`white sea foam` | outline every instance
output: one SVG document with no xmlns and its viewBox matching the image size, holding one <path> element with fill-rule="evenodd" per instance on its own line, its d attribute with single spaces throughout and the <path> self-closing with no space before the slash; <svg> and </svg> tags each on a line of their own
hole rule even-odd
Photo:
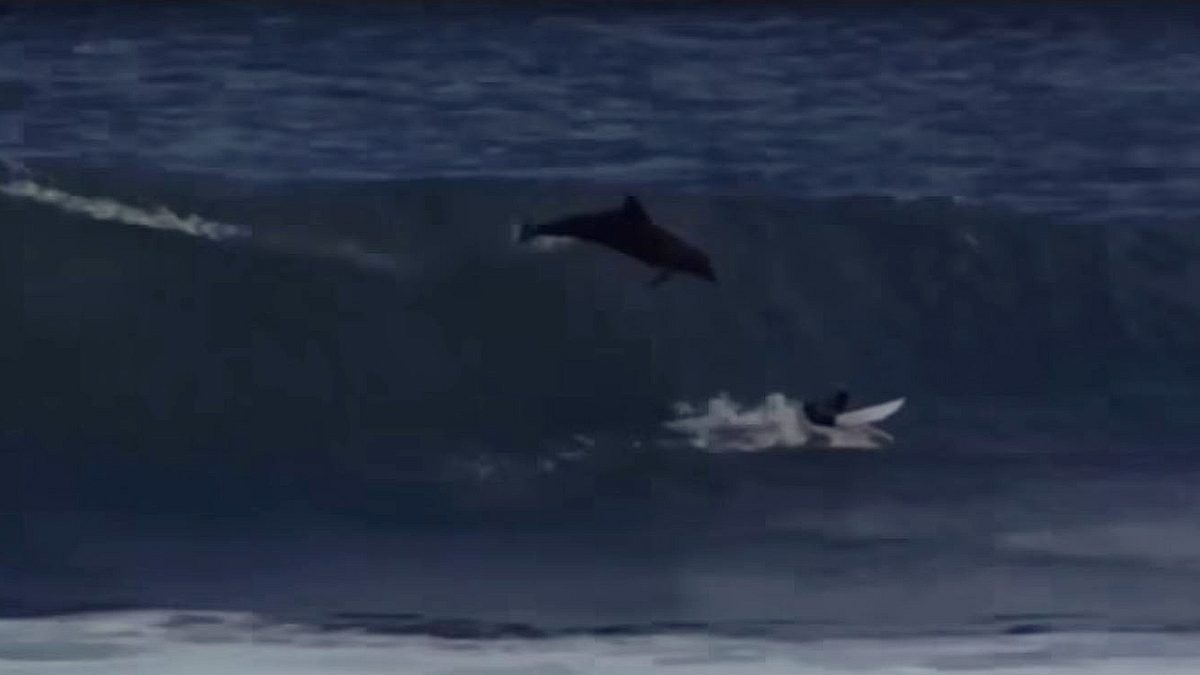
<svg viewBox="0 0 1200 675">
<path fill-rule="evenodd" d="M 349 239 L 331 241 L 315 236 L 293 235 L 286 237 L 274 234 L 260 236 L 249 226 L 218 221 L 195 214 L 181 214 L 165 206 L 149 209 L 108 197 L 86 196 L 34 181 L 23 168 L 13 162 L 3 162 L 14 177 L 6 182 L 0 182 L 0 194 L 13 198 L 32 201 L 69 213 L 140 228 L 174 232 L 212 241 L 253 241 L 254 246 L 275 251 L 310 257 L 340 259 L 362 269 L 396 273 L 400 268 L 395 255 L 367 250 L 360 242 Z"/>
<path fill-rule="evenodd" d="M 863 675 L 963 671 L 1033 675 L 1195 673 L 1200 666 L 1200 639 L 1190 635 L 1077 633 L 1040 635 L 831 640 L 805 643 L 696 635 L 660 635 L 613 637 L 578 636 L 543 639 L 456 640 L 421 636 L 398 636 L 324 632 L 297 625 L 272 624 L 245 614 L 157 612 L 145 611 L 0 621 L 0 673 L 75 675 L 103 673 L 154 673 L 158 675 L 202 675 L 232 673 L 307 675 L 444 674 L 469 675 L 582 675 L 594 673 L 810 674 L 859 673 Z"/>
<path fill-rule="evenodd" d="M 693 447 L 713 452 L 732 451 L 757 451 L 777 448 L 824 447 L 854 449 L 875 449 L 883 447 L 892 439 L 887 433 L 871 425 L 852 428 L 837 428 L 814 425 L 808 422 L 802 411 L 803 402 L 777 392 L 768 394 L 760 406 L 744 407 L 723 391 L 702 406 L 680 401 L 675 406 L 677 418 L 664 423 L 665 428 L 688 436 L 688 441 Z"/>
<path fill-rule="evenodd" d="M 88 216 L 97 220 L 119 222 L 123 224 L 157 230 L 168 230 L 213 240 L 221 240 L 250 236 L 250 230 L 241 226 L 209 220 L 194 214 L 180 215 L 165 207 L 150 210 L 124 203 L 111 198 L 81 196 L 53 187 L 40 184 L 32 180 L 22 178 L 0 184 L 0 193 L 11 197 L 33 201 L 55 207 L 63 211 Z"/>
</svg>

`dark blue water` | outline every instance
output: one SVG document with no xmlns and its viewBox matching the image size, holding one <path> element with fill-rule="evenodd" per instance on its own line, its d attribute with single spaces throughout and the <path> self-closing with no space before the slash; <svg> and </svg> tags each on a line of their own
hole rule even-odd
<svg viewBox="0 0 1200 675">
<path fill-rule="evenodd" d="M 5 369 L 0 416 L 0 610 L 18 615 L 105 603 L 254 610 L 315 620 L 367 611 L 380 630 L 441 631 L 424 617 L 511 620 L 546 631 L 673 621 L 774 627 L 782 634 L 1071 628 L 1193 625 L 1200 580 L 1195 406 L 1199 391 L 1200 26 L 1189 8 L 976 7 L 690 10 L 395 9 L 384 5 L 15 6 L 0 16 L 0 209 L 6 305 L 18 319 L 0 338 Z M 704 454 L 654 444 L 673 403 L 728 391 L 742 400 L 820 394 L 839 381 L 864 400 L 909 396 L 888 452 Z M 720 286 L 679 281 L 649 292 L 647 269 L 584 246 L 544 252 L 511 244 L 511 221 L 615 204 L 627 190 L 640 194 L 653 216 L 712 252 Z"/>
<path fill-rule="evenodd" d="M 1113 7 L 848 8 L 632 11 L 623 10 L 395 8 L 365 3 L 348 8 L 289 9 L 280 3 L 213 9 L 200 6 L 23 7 L 1 19 L 4 109 L 0 147 L 12 157 L 60 157 L 106 166 L 115 163 L 245 178 L 389 179 L 437 176 L 522 177 L 660 184 L 678 188 L 768 191 L 787 195 L 870 194 L 959 196 L 1006 203 L 1033 210 L 1106 219 L 1194 212 L 1197 202 L 1196 108 L 1200 103 L 1195 13 L 1185 6 Z"/>
</svg>

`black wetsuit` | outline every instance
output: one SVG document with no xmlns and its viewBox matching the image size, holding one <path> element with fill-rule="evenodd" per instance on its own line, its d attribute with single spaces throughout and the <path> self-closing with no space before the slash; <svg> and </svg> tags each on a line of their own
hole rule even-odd
<svg viewBox="0 0 1200 675">
<path fill-rule="evenodd" d="M 826 400 L 815 402 L 804 402 L 803 409 L 806 417 L 814 424 L 825 426 L 834 426 L 838 415 L 846 410 L 848 405 L 848 394 L 844 391 L 838 391 Z"/>
</svg>

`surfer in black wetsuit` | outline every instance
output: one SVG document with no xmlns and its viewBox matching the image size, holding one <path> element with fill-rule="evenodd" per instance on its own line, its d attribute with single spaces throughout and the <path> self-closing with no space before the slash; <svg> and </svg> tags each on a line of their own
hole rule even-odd
<svg viewBox="0 0 1200 675">
<path fill-rule="evenodd" d="M 811 423 L 823 426 L 834 426 L 838 415 L 847 410 L 849 398 L 848 393 L 843 389 L 839 389 L 828 398 L 820 401 L 803 403 L 803 410 L 807 418 Z"/>
</svg>

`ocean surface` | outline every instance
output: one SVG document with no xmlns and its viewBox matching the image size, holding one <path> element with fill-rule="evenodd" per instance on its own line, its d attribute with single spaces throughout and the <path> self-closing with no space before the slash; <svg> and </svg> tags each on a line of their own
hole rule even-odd
<svg viewBox="0 0 1200 675">
<path fill-rule="evenodd" d="M 836 673 L 1191 673 L 1200 668 L 1200 29 L 1200 11 L 1183 3 L 676 6 L 329 3 L 15 3 L 0 4 L 0 230 L 6 323 L 0 351 L 0 673 L 315 674 Z M 882 450 L 691 448 L 663 428 L 680 402 L 821 397 L 841 385 L 861 404 L 905 396 L 907 406 L 882 425 L 896 440 Z M 678 279 L 650 289 L 651 269 L 592 246 L 517 246 L 513 223 L 614 205 L 636 193 L 656 220 L 710 252 L 720 284 Z"/>
</svg>

